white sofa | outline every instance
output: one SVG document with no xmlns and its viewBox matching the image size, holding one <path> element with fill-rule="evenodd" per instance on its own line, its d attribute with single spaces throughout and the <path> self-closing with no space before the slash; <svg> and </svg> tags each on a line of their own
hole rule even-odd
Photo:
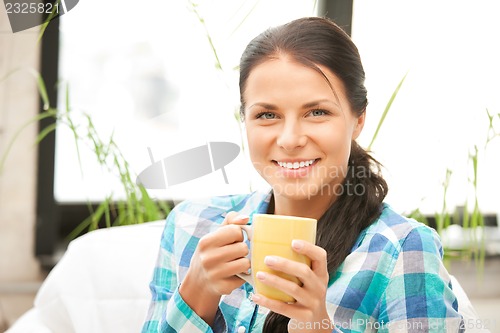
<svg viewBox="0 0 500 333">
<path fill-rule="evenodd" d="M 111 332 L 130 333 L 140 332 L 150 301 L 149 283 L 151 279 L 159 248 L 164 221 L 157 221 L 138 225 L 117 227 L 98 230 L 87 234 L 71 242 L 64 256 L 50 273 L 37 294 L 33 308 L 21 317 L 6 333 L 107 333 Z M 456 279 L 452 277 L 454 290 L 459 301 L 459 310 L 464 317 L 466 323 L 473 323 L 477 315 L 464 291 Z M 479 330 L 469 330 L 466 332 L 486 332 Z"/>
<path fill-rule="evenodd" d="M 22 316 L 7 332 L 12 333 L 62 333 L 139 332 L 145 319 L 150 299 L 149 285 L 158 253 L 164 220 L 137 225 L 116 227 L 94 231 L 72 241 L 63 257 L 50 273 L 42 285 L 35 298 L 34 307 Z"/>
</svg>

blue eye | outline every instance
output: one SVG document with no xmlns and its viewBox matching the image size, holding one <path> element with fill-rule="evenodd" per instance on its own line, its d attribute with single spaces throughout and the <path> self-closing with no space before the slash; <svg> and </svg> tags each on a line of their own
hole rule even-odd
<svg viewBox="0 0 500 333">
<path fill-rule="evenodd" d="M 275 119 L 276 117 L 276 115 L 274 113 L 270 112 L 263 112 L 257 115 L 257 119 Z"/>
<path fill-rule="evenodd" d="M 310 113 L 310 115 L 315 116 L 322 116 L 328 114 L 328 112 L 324 110 L 320 110 L 319 109 L 315 110 L 312 110 Z"/>
</svg>

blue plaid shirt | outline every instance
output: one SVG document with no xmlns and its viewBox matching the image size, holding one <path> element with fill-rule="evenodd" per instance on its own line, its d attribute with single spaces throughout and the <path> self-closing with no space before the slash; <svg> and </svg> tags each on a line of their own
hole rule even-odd
<svg viewBox="0 0 500 333">
<path fill-rule="evenodd" d="M 388 205 L 384 205 L 381 216 L 360 234 L 351 252 L 335 272 L 331 272 L 326 298 L 331 322 L 311 323 L 314 327 L 331 328 L 333 332 L 459 332 L 462 321 L 458 309 L 457 301 L 452 289 L 449 275 L 442 263 L 443 252 L 438 235 L 433 229 L 395 213 Z M 162 237 L 160 251 L 151 284 L 152 301 L 142 333 L 159 332 L 261 332 L 268 310 L 255 305 L 249 298 L 254 289 L 247 282 L 229 295 L 222 296 L 213 327 L 208 326 L 183 300 L 178 289 L 186 274 L 193 254 L 200 238 L 219 227 L 228 212 L 235 211 L 248 215 L 266 212 L 271 194 L 257 193 L 210 198 L 205 201 L 186 201 L 176 206 L 169 215 Z"/>
</svg>

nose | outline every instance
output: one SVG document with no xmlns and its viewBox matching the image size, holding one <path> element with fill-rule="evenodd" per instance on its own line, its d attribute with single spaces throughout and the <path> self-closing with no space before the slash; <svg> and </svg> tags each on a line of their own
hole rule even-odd
<svg viewBox="0 0 500 333">
<path fill-rule="evenodd" d="M 299 122 L 294 120 L 289 120 L 284 123 L 282 130 L 277 139 L 277 144 L 282 148 L 287 151 L 292 151 L 298 148 L 304 147 L 307 141 L 307 137 L 302 130 Z"/>
</svg>

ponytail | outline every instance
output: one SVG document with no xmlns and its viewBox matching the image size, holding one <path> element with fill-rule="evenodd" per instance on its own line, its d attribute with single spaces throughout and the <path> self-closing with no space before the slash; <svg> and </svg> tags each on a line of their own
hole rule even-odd
<svg viewBox="0 0 500 333">
<path fill-rule="evenodd" d="M 341 186 L 343 190 L 339 196 L 318 221 L 316 244 L 327 251 L 327 266 L 329 274 L 333 274 L 349 254 L 362 230 L 369 226 L 381 215 L 382 203 L 388 191 L 387 183 L 380 174 L 381 168 L 380 163 L 354 141 L 352 141 L 350 157 L 348 163 L 348 172 Z M 289 318 L 270 311 L 266 318 L 263 329 L 263 333 L 286 333 Z"/>
</svg>

